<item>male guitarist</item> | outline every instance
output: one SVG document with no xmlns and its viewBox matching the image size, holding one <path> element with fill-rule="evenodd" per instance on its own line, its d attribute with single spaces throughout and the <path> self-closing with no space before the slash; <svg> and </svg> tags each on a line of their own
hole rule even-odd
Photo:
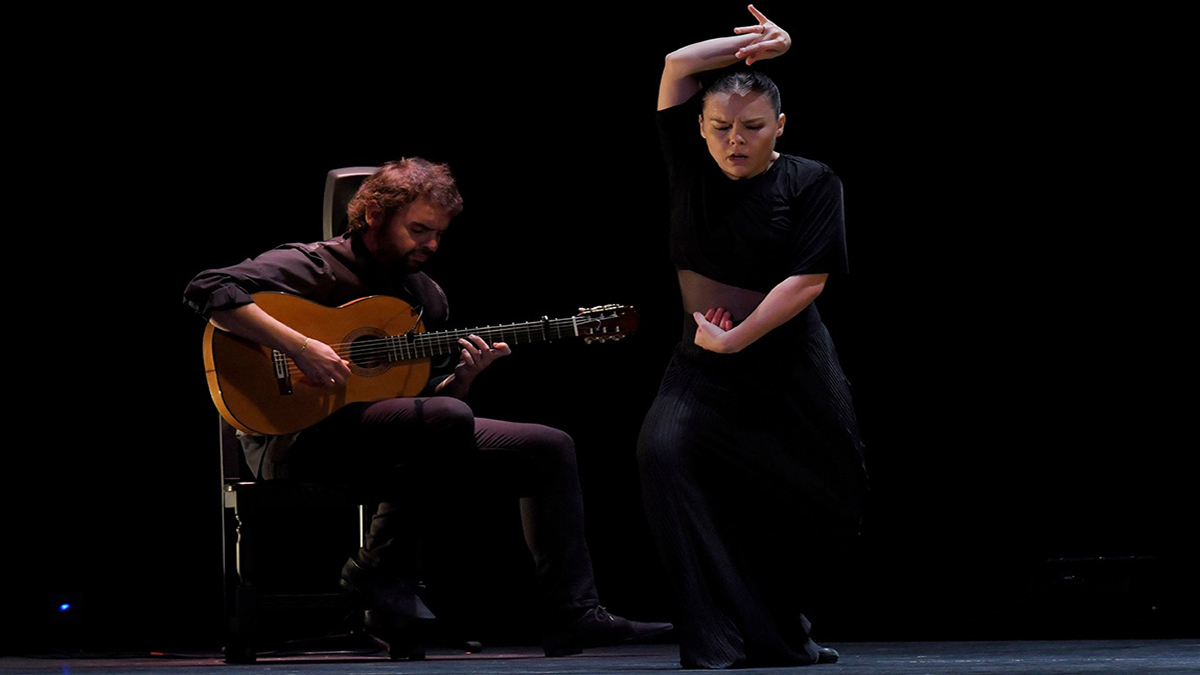
<svg viewBox="0 0 1200 675">
<path fill-rule="evenodd" d="M 342 571 L 342 585 L 361 595 L 370 608 L 371 626 L 385 641 L 395 638 L 413 621 L 433 617 L 416 592 L 419 569 L 414 535 L 421 512 L 456 508 L 465 495 L 455 487 L 466 462 L 488 461 L 489 477 L 497 476 L 518 489 L 525 536 L 534 560 L 545 611 L 544 646 L 548 657 L 578 653 L 581 649 L 653 637 L 671 630 L 670 624 L 634 622 L 608 613 L 599 605 L 589 552 L 584 538 L 583 508 L 573 440 L 564 432 L 544 426 L 477 418 L 462 400 L 476 377 L 496 359 L 511 353 L 509 345 L 471 335 L 461 340 L 456 362 L 451 356 L 434 359 L 431 378 L 419 396 L 348 404 L 306 429 L 287 435 L 241 435 L 247 460 L 259 479 L 294 477 L 370 480 L 388 495 L 374 516 L 363 548 L 348 560 Z M 185 302 L 219 329 L 285 354 L 299 370 L 294 387 L 341 388 L 354 372 L 345 352 L 275 317 L 254 302 L 253 294 L 271 291 L 293 294 L 327 307 L 337 307 L 366 296 L 393 296 L 412 306 L 426 329 L 435 330 L 446 323 L 447 301 L 440 287 L 420 269 L 438 249 L 439 241 L 463 205 L 449 168 L 416 157 L 389 163 L 365 181 L 348 206 L 349 228 L 345 235 L 325 242 L 285 245 L 234 266 L 202 272 L 186 287 Z"/>
</svg>

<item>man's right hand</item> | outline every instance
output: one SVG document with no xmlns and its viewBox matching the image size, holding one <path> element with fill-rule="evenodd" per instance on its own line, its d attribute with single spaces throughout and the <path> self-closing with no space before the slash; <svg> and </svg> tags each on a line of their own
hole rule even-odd
<svg viewBox="0 0 1200 675">
<path fill-rule="evenodd" d="M 344 359 L 329 345 L 300 333 L 269 315 L 256 304 L 252 303 L 231 309 L 211 312 L 210 321 L 218 328 L 274 349 L 278 349 L 291 357 L 303 376 L 303 381 L 312 386 L 331 387 L 343 385 L 351 373 L 348 361 Z"/>
<path fill-rule="evenodd" d="M 311 338 L 306 337 L 301 349 L 291 356 L 304 377 L 302 381 L 312 386 L 325 387 L 332 387 L 344 384 L 351 373 L 348 361 L 342 358 L 335 350 L 325 343 Z"/>
</svg>

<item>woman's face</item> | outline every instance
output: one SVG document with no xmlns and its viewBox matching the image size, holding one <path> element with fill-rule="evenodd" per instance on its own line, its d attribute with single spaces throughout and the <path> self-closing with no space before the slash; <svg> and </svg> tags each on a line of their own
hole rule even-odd
<svg viewBox="0 0 1200 675">
<path fill-rule="evenodd" d="M 776 140 L 783 132 L 785 115 L 776 115 L 767 96 L 756 92 L 745 96 L 730 92 L 726 93 L 711 93 L 706 97 L 700 121 L 701 136 L 705 139 L 710 153 L 721 169 L 730 178 L 736 180 L 753 177 L 764 172 L 778 156 L 774 149 Z"/>
</svg>

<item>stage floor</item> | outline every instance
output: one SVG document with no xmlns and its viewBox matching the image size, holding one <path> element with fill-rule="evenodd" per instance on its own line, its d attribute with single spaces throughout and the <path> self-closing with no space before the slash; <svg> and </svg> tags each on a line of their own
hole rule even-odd
<svg viewBox="0 0 1200 675">
<path fill-rule="evenodd" d="M 173 675 L 280 675 L 437 674 L 441 675 L 520 674 L 588 675 L 608 673 L 630 675 L 669 672 L 679 670 L 677 648 L 669 643 L 594 649 L 573 657 L 547 659 L 534 647 L 491 648 L 471 655 L 445 650 L 430 650 L 425 661 L 390 661 L 386 656 L 355 653 L 261 657 L 255 665 L 228 665 L 217 655 L 91 655 L 86 657 L 30 656 L 0 658 L 0 672 L 38 674 L 51 673 L 75 675 L 92 672 L 107 675 L 162 673 Z M 1102 641 L 1036 641 L 847 643 L 832 645 L 842 653 L 839 664 L 818 666 L 819 672 L 880 675 L 955 674 L 1032 674 L 1036 675 L 1158 673 L 1200 673 L 1200 640 L 1106 640 Z M 746 669 L 755 673 L 796 672 L 794 668 Z"/>
</svg>

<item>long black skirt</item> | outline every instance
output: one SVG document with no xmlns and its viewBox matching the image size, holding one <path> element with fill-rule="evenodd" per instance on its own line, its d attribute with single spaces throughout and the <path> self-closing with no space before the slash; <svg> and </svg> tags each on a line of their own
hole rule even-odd
<svg viewBox="0 0 1200 675">
<path fill-rule="evenodd" d="M 831 339 L 813 306 L 796 318 L 736 355 L 714 354 L 693 345 L 694 323 L 685 328 L 685 338 L 676 349 L 639 437 L 638 457 L 648 521 L 671 580 L 682 613 L 677 622 L 683 667 L 710 668 L 810 664 L 817 656 L 804 612 L 805 587 L 813 582 L 813 556 L 845 544 L 858 532 L 866 479 L 861 442 L 849 388 Z"/>
</svg>

